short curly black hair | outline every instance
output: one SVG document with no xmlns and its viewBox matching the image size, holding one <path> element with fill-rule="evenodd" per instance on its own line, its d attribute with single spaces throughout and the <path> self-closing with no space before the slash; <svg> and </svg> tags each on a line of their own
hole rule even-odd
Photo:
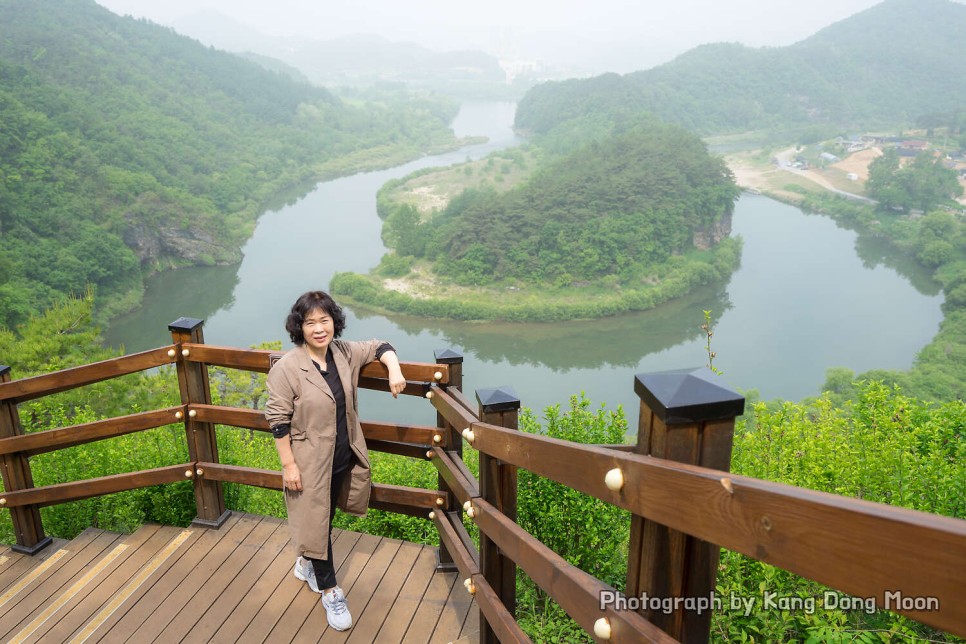
<svg viewBox="0 0 966 644">
<path fill-rule="evenodd" d="M 321 291 L 309 291 L 301 295 L 292 306 L 285 323 L 285 327 L 290 336 L 292 342 L 296 345 L 300 346 L 304 344 L 305 340 L 302 328 L 306 316 L 315 310 L 320 310 L 331 316 L 334 326 L 334 338 L 339 338 L 345 329 L 346 323 L 344 311 L 333 299 L 328 293 Z"/>
</svg>

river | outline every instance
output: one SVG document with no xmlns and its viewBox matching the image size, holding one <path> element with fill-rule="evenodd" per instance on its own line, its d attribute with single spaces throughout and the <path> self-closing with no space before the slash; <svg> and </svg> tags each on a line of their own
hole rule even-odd
<svg viewBox="0 0 966 644">
<path fill-rule="evenodd" d="M 350 307 L 345 338 L 392 340 L 403 360 L 431 362 L 436 349 L 451 347 L 464 353 L 464 390 L 472 397 L 475 389 L 511 385 L 526 406 L 537 411 L 584 391 L 594 405 L 624 406 L 634 429 L 639 401 L 633 391 L 634 374 L 706 365 L 703 310 L 712 310 L 716 326 L 712 345 L 724 384 L 740 390 L 758 389 L 762 398 L 798 399 L 818 394 L 828 367 L 841 366 L 856 370 L 909 368 L 917 352 L 932 339 L 942 318 L 940 288 L 921 271 L 892 258 L 889 250 L 863 240 L 825 216 L 813 215 L 762 196 L 743 195 L 736 206 L 733 232 L 745 240 L 741 266 L 726 284 L 707 287 L 654 310 L 598 320 L 547 324 L 469 323 L 383 315 Z M 486 135 L 489 142 L 382 171 L 363 173 L 319 184 L 311 193 L 262 216 L 238 266 L 172 270 L 148 280 L 143 307 L 112 322 L 103 334 L 106 344 L 133 352 L 170 343 L 166 324 L 182 316 L 205 319 L 205 342 L 217 345 L 247 347 L 264 341 L 281 340 L 290 347 L 282 323 L 291 303 L 305 290 L 325 288 L 334 271 L 368 272 L 384 254 L 374 196 L 381 184 L 424 167 L 448 165 L 521 143 L 511 130 L 515 105 L 508 103 L 472 103 L 464 105 L 453 125 L 457 136 Z M 432 424 L 435 416 L 422 399 L 395 400 L 376 392 L 362 392 L 363 418 Z"/>
</svg>

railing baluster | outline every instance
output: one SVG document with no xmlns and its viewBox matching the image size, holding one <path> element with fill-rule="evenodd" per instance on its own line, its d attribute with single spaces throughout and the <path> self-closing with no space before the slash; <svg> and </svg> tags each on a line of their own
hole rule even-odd
<svg viewBox="0 0 966 644">
<path fill-rule="evenodd" d="M 719 383 L 719 377 L 707 368 L 637 375 L 635 379 L 635 391 L 641 399 L 636 453 L 726 471 L 730 470 L 735 417 L 744 412 L 744 397 Z M 629 548 L 626 594 L 631 597 L 646 595 L 653 598 L 692 597 L 706 600 L 712 596 L 715 586 L 720 547 L 637 515 L 632 515 Z M 674 611 L 643 611 L 644 617 L 681 642 L 708 642 L 712 611 L 686 611 L 682 601 Z"/>
<path fill-rule="evenodd" d="M 187 360 L 191 349 L 180 347 L 185 343 L 203 344 L 203 320 L 182 317 L 168 325 L 178 351 L 176 367 L 182 403 L 188 406 L 195 404 L 212 405 L 207 364 Z M 207 480 L 200 471 L 194 478 L 194 491 L 196 502 L 196 516 L 194 523 L 210 527 L 220 527 L 231 514 L 225 507 L 222 484 L 218 481 Z M 196 420 L 190 410 L 184 417 L 190 461 L 219 463 L 214 424 Z"/>
<path fill-rule="evenodd" d="M 449 365 L 450 376 L 447 390 L 462 390 L 463 382 L 462 373 L 463 355 L 451 349 L 442 349 L 434 352 L 434 358 L 436 363 Z M 437 411 L 437 426 L 446 436 L 447 451 L 462 460 L 463 450 L 462 439 L 459 428 L 455 428 Z M 449 572 L 456 571 L 457 567 L 452 556 L 441 539 L 437 552 L 436 570 L 442 572 Z M 444 479 L 442 474 L 438 474 L 438 490 L 449 492 L 447 505 L 443 510 L 448 513 L 454 513 L 459 516 L 460 506 L 457 498 Z"/>
<path fill-rule="evenodd" d="M 503 462 L 480 451 L 479 476 L 481 497 L 501 512 L 510 520 L 515 522 L 517 518 L 517 467 Z M 485 533 L 480 531 L 480 551 L 482 574 L 497 594 L 510 615 L 515 617 L 516 597 L 516 563 L 505 555 Z M 521 402 L 510 386 L 476 390 L 480 421 L 514 430 L 518 429 L 518 415 Z M 481 611 L 480 622 L 481 629 L 480 638 L 481 643 L 498 643 L 498 638 L 487 622 Z"/>
<path fill-rule="evenodd" d="M 52 539 L 45 535 L 38 505 L 31 504 L 10 509 L 17 544 L 10 547 L 15 551 L 33 555 L 51 543 Z M 10 492 L 34 488 L 28 457 L 18 453 L 2 455 L 2 478 L 5 491 Z M 23 434 L 17 405 L 9 400 L 0 401 L 0 438 L 19 436 Z M 0 382 L 9 382 L 11 368 L 5 365 L 0 365 Z"/>
</svg>

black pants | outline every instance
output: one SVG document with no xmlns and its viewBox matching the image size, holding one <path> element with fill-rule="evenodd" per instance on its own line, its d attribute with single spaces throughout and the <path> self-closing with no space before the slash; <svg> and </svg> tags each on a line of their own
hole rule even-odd
<svg viewBox="0 0 966 644">
<path fill-rule="evenodd" d="M 338 496 L 350 468 L 346 468 L 338 472 L 333 472 L 330 490 L 330 511 L 328 519 L 328 559 L 314 559 L 306 557 L 312 564 L 315 574 L 317 583 L 320 590 L 329 589 L 337 585 L 332 544 L 332 522 L 335 514 Z"/>
</svg>

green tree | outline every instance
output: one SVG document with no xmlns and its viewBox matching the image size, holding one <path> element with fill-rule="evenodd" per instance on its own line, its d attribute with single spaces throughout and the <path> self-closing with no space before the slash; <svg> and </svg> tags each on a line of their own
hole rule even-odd
<svg viewBox="0 0 966 644">
<path fill-rule="evenodd" d="M 400 204 L 388 218 L 383 227 L 383 238 L 387 246 L 394 249 L 400 256 L 413 256 L 418 257 L 424 254 L 427 243 L 425 228 L 421 221 L 420 215 L 415 206 L 408 204 Z"/>
<path fill-rule="evenodd" d="M 963 189 L 959 184 L 955 171 L 945 167 L 940 158 L 924 153 L 916 157 L 913 162 L 903 167 L 899 162 L 899 157 L 896 149 L 889 149 L 885 154 L 872 162 L 869 169 L 870 177 L 867 186 L 870 195 L 884 207 L 905 210 L 918 209 L 924 212 L 928 212 L 938 205 L 963 194 Z"/>
</svg>

